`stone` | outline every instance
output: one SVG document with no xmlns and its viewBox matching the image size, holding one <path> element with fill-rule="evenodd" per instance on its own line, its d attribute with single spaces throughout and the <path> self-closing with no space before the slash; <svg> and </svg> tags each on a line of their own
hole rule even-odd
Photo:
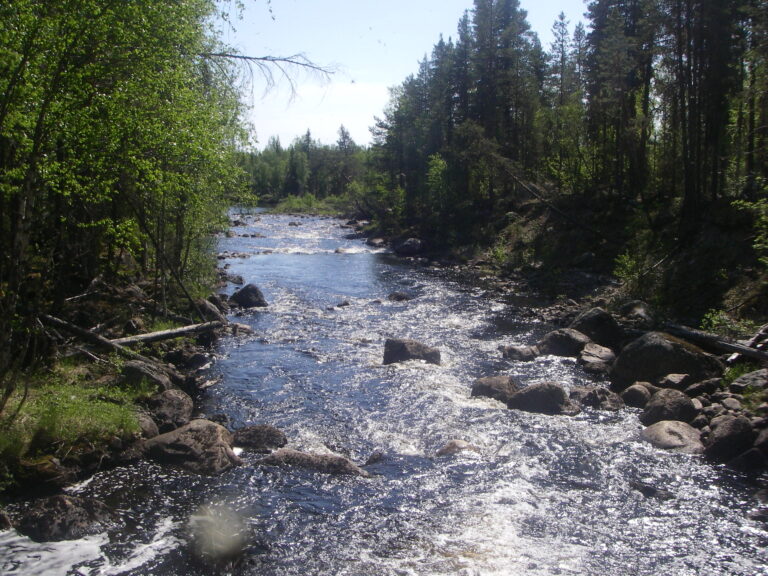
<svg viewBox="0 0 768 576">
<path fill-rule="evenodd" d="M 394 302 L 403 302 L 412 300 L 413 296 L 407 293 L 399 291 L 391 292 L 387 297 L 387 299 Z"/>
<path fill-rule="evenodd" d="M 157 425 L 150 415 L 143 411 L 140 410 L 135 413 L 138 421 L 142 437 L 146 439 L 153 438 L 159 434 L 159 429 Z"/>
<path fill-rule="evenodd" d="M 539 350 L 534 346 L 526 346 L 512 345 L 510 346 L 501 346 L 500 349 L 504 358 L 509 360 L 526 362 L 533 361 L 539 354 Z"/>
<path fill-rule="evenodd" d="M 733 381 L 729 386 L 729 390 L 735 393 L 742 394 L 748 391 L 753 391 L 762 390 L 768 388 L 768 369 L 761 369 L 743 375 Z"/>
<path fill-rule="evenodd" d="M 654 394 L 646 406 L 644 411 L 640 416 L 640 420 L 644 425 L 649 426 L 657 422 L 665 420 L 675 420 L 685 422 L 690 422 L 698 415 L 697 411 L 690 398 L 682 392 L 674 389 L 663 389 Z"/>
<path fill-rule="evenodd" d="M 12 528 L 12 523 L 8 515 L 4 512 L 0 510 L 0 531 L 8 530 Z"/>
<path fill-rule="evenodd" d="M 16 473 L 16 481 L 23 493 L 29 491 L 36 494 L 48 494 L 56 492 L 77 480 L 76 471 L 65 465 L 57 458 L 48 454 L 35 458 L 27 458 L 20 460 Z"/>
<path fill-rule="evenodd" d="M 759 472 L 763 471 L 768 463 L 768 461 L 762 451 L 756 448 L 751 448 L 728 462 L 728 466 L 749 473 Z"/>
<path fill-rule="evenodd" d="M 195 473 L 212 475 L 220 473 L 242 462 L 232 451 L 232 435 L 223 426 L 204 419 L 197 419 L 177 429 L 145 441 L 144 446 L 145 455 L 160 463 L 178 466 Z"/>
<path fill-rule="evenodd" d="M 649 390 L 641 384 L 636 383 L 629 387 L 621 393 L 621 398 L 627 406 L 638 408 L 644 408 L 650 400 L 652 396 Z"/>
<path fill-rule="evenodd" d="M 712 394 L 721 388 L 722 378 L 710 378 L 690 385 L 684 390 L 686 394 L 692 397 L 697 397 L 706 394 Z"/>
<path fill-rule="evenodd" d="M 208 300 L 202 299 L 195 300 L 196 309 L 200 311 L 204 317 L 206 321 L 218 321 L 226 325 L 227 320 L 223 313 L 219 309 L 216 305 Z"/>
<path fill-rule="evenodd" d="M 454 455 L 460 452 L 467 451 L 480 452 L 480 449 L 476 446 L 463 440 L 453 439 L 448 442 L 436 452 L 436 456 L 441 456 Z"/>
<path fill-rule="evenodd" d="M 688 424 L 680 421 L 674 421 L 664 420 L 655 423 L 641 431 L 641 438 L 658 448 L 676 452 L 691 454 L 701 454 L 704 450 L 704 446 L 701 440 L 701 434 L 699 430 Z"/>
<path fill-rule="evenodd" d="M 110 511 L 104 503 L 98 500 L 65 495 L 57 495 L 37 502 L 23 515 L 15 527 L 18 532 L 37 542 L 50 542 L 79 539 L 103 531 L 106 523 L 110 520 Z"/>
<path fill-rule="evenodd" d="M 152 364 L 139 360 L 129 360 L 123 365 L 122 372 L 123 379 L 127 385 L 134 387 L 138 387 L 144 382 L 148 383 L 159 390 L 167 390 L 173 387 L 172 376 L 168 370 L 156 364 Z"/>
<path fill-rule="evenodd" d="M 305 453 L 289 448 L 282 448 L 255 463 L 267 466 L 294 466 L 328 474 L 368 477 L 371 475 L 348 459 L 340 456 L 323 454 L 323 455 Z"/>
<path fill-rule="evenodd" d="M 544 382 L 527 386 L 512 396 L 507 403 L 509 408 L 530 412 L 551 415 L 575 415 L 581 410 L 569 398 L 563 387 L 553 382 Z"/>
<path fill-rule="evenodd" d="M 621 410 L 625 405 L 621 397 L 615 393 L 603 387 L 577 387 L 571 389 L 569 396 L 571 400 L 583 406 L 593 408 L 598 410 L 613 411 Z"/>
<path fill-rule="evenodd" d="M 711 420 L 710 425 L 711 430 L 705 444 L 705 455 L 714 461 L 723 462 L 731 460 L 740 454 L 752 448 L 756 434 L 749 419 L 743 416 L 722 415 Z"/>
<path fill-rule="evenodd" d="M 441 359 L 441 355 L 439 350 L 411 339 L 386 339 L 385 346 L 383 364 L 388 364 L 401 362 L 416 359 L 424 360 L 428 363 L 440 365 Z"/>
<path fill-rule="evenodd" d="M 720 376 L 723 370 L 723 365 L 717 358 L 692 345 L 660 332 L 649 332 L 626 345 L 614 364 L 611 374 L 612 383 L 615 389 L 621 390 L 639 380 L 655 383 L 668 374 L 689 374 L 694 381 Z"/>
<path fill-rule="evenodd" d="M 170 389 L 153 396 L 148 400 L 147 405 L 150 414 L 157 425 L 160 432 L 164 433 L 189 423 L 194 409 L 194 403 L 191 397 L 184 392 L 178 389 Z"/>
<path fill-rule="evenodd" d="M 576 317 L 569 327 L 585 335 L 598 345 L 614 350 L 618 350 L 624 337 L 623 331 L 613 316 L 603 309 L 598 307 L 583 312 Z"/>
<path fill-rule="evenodd" d="M 689 374 L 668 374 L 659 380 L 658 385 L 661 388 L 670 388 L 683 391 L 694 382 Z"/>
<path fill-rule="evenodd" d="M 765 456 L 768 457 L 768 428 L 761 430 L 754 443 L 755 447 L 762 451 Z"/>
<path fill-rule="evenodd" d="M 367 245 L 378 249 L 386 247 L 386 240 L 382 238 L 378 237 L 370 238 L 366 241 Z"/>
<path fill-rule="evenodd" d="M 588 337 L 580 332 L 570 328 L 566 328 L 553 331 L 547 334 L 537 343 L 537 347 L 541 354 L 569 357 L 577 357 L 591 340 Z"/>
<path fill-rule="evenodd" d="M 648 330 L 652 329 L 655 324 L 655 319 L 650 307 L 644 302 L 636 300 L 628 302 L 621 307 L 620 313 L 625 320 L 635 328 Z"/>
<path fill-rule="evenodd" d="M 395 245 L 393 249 L 396 254 L 402 256 L 414 256 L 420 254 L 424 249 L 424 244 L 420 239 L 414 238 L 409 238 Z"/>
<path fill-rule="evenodd" d="M 724 408 L 728 410 L 735 411 L 739 411 L 742 409 L 742 405 L 740 401 L 735 398 L 727 398 L 721 401 Z"/>
<path fill-rule="evenodd" d="M 234 432 L 234 445 L 243 448 L 247 448 L 256 452 L 268 453 L 272 450 L 283 447 L 287 444 L 287 439 L 284 433 L 273 426 L 267 425 L 256 425 L 246 427 L 239 429 Z"/>
<path fill-rule="evenodd" d="M 258 287 L 251 283 L 249 283 L 232 295 L 229 300 L 230 303 L 243 308 L 265 307 L 269 306 L 262 292 Z"/>
<path fill-rule="evenodd" d="M 608 374 L 611 366 L 615 360 L 616 356 L 611 349 L 590 341 L 581 352 L 577 360 L 579 364 L 583 366 L 584 370 L 593 374 Z"/>
<path fill-rule="evenodd" d="M 520 388 L 511 376 L 505 375 L 499 375 L 497 376 L 491 376 L 478 379 L 474 382 L 471 391 L 471 397 L 489 397 L 506 403 Z"/>
</svg>

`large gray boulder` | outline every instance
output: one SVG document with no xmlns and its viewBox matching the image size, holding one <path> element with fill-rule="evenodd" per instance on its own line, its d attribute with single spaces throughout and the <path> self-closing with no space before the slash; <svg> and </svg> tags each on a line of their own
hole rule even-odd
<svg viewBox="0 0 768 576">
<path fill-rule="evenodd" d="M 262 292 L 258 287 L 251 283 L 249 283 L 239 290 L 237 291 L 230 297 L 228 302 L 232 305 L 236 305 L 243 308 L 267 307 L 268 305 Z"/>
<path fill-rule="evenodd" d="M 667 374 L 688 374 L 694 382 L 719 376 L 723 370 L 723 365 L 718 359 L 704 352 L 697 347 L 661 332 L 649 332 L 633 341 L 624 348 L 614 364 L 611 374 L 612 383 L 616 389 L 622 390 L 636 381 L 647 381 L 655 384 Z"/>
<path fill-rule="evenodd" d="M 197 419 L 180 428 L 145 441 L 144 446 L 145 455 L 160 463 L 179 466 L 192 472 L 211 475 L 220 473 L 242 462 L 232 451 L 232 435 L 223 426 L 204 419 Z"/>
<path fill-rule="evenodd" d="M 574 415 L 580 411 L 579 407 L 570 400 L 567 393 L 561 385 L 553 382 L 544 382 L 530 385 L 516 393 L 507 401 L 508 408 L 531 412 L 552 415 Z"/>
<path fill-rule="evenodd" d="M 730 391 L 735 393 L 742 394 L 748 391 L 758 391 L 768 388 L 768 369 L 761 369 L 743 375 L 735 379 L 729 386 Z"/>
<path fill-rule="evenodd" d="M 190 421 L 194 407 L 194 403 L 191 397 L 184 392 L 178 389 L 170 389 L 152 396 L 148 401 L 147 406 L 148 410 L 152 418 L 155 422 L 160 433 L 165 433 L 184 425 Z"/>
<path fill-rule="evenodd" d="M 536 346 L 541 354 L 568 357 L 577 357 L 590 341 L 589 337 L 576 330 L 568 328 L 553 331 L 547 334 L 540 340 Z"/>
<path fill-rule="evenodd" d="M 476 380 L 473 384 L 471 392 L 471 397 L 489 397 L 506 403 L 514 394 L 520 390 L 520 386 L 516 383 L 512 377 L 507 375 L 500 375 L 481 378 Z"/>
<path fill-rule="evenodd" d="M 689 423 L 697 416 L 699 412 L 689 396 L 680 391 L 672 389 L 663 389 L 655 393 L 647 404 L 644 411 L 640 416 L 640 420 L 644 425 L 649 426 L 655 423 L 666 420 L 674 420 Z"/>
<path fill-rule="evenodd" d="M 416 359 L 420 359 L 432 364 L 440 365 L 441 359 L 440 351 L 436 348 L 430 347 L 417 341 L 409 339 L 387 339 L 385 343 L 384 358 L 383 363 L 388 364 L 406 361 Z"/>
<path fill-rule="evenodd" d="M 650 390 L 644 385 L 636 382 L 621 393 L 621 398 L 627 406 L 638 408 L 645 408 L 652 396 Z"/>
<path fill-rule="evenodd" d="M 621 410 L 625 405 L 621 397 L 615 393 L 603 387 L 594 386 L 592 387 L 576 387 L 571 389 L 569 396 L 571 400 L 582 406 L 593 408 L 598 410 L 613 411 Z"/>
<path fill-rule="evenodd" d="M 140 360 L 129 360 L 122 366 L 122 375 L 125 382 L 128 386 L 137 387 L 143 383 L 147 383 L 162 391 L 172 388 L 174 381 L 182 381 L 181 377 L 172 373 L 172 368 L 153 364 Z"/>
<path fill-rule="evenodd" d="M 624 336 L 622 328 L 611 314 L 601 308 L 594 308 L 579 314 L 569 327 L 580 332 L 588 337 L 594 342 L 600 345 L 613 350 L 618 350 L 622 342 Z"/>
<path fill-rule="evenodd" d="M 701 436 L 700 431 L 688 424 L 680 421 L 676 421 L 662 420 L 644 429 L 641 434 L 641 438 L 658 448 L 676 452 L 692 454 L 701 454 L 704 450 L 704 446 L 701 441 Z"/>
<path fill-rule="evenodd" d="M 287 439 L 284 433 L 280 430 L 273 426 L 267 425 L 256 425 L 242 428 L 235 431 L 234 436 L 234 445 L 240 447 L 249 449 L 256 452 L 267 453 L 275 449 L 283 447 L 287 444 Z"/>
<path fill-rule="evenodd" d="M 16 526 L 17 531 L 37 542 L 48 542 L 79 539 L 103 531 L 106 523 L 110 520 L 110 512 L 106 505 L 101 501 L 66 495 L 56 495 L 38 502 L 24 514 Z"/>
<path fill-rule="evenodd" d="M 302 452 L 289 448 L 282 448 L 257 462 L 256 464 L 272 466 L 294 466 L 328 474 L 368 477 L 370 474 L 348 459 L 340 456 L 324 454 L 311 454 Z"/>
<path fill-rule="evenodd" d="M 712 419 L 710 423 L 710 433 L 705 443 L 705 455 L 710 459 L 721 462 L 725 462 L 735 458 L 752 447 L 756 434 L 751 422 L 747 417 L 743 416 L 722 415 Z"/>
<path fill-rule="evenodd" d="M 577 361 L 583 367 L 585 371 L 594 374 L 608 374 L 616 358 L 616 356 L 610 348 L 591 342 L 589 342 L 580 353 Z"/>
<path fill-rule="evenodd" d="M 396 244 L 393 249 L 395 253 L 401 256 L 414 256 L 420 254 L 424 249 L 424 244 L 420 239 L 414 238 L 409 238 Z"/>
</svg>

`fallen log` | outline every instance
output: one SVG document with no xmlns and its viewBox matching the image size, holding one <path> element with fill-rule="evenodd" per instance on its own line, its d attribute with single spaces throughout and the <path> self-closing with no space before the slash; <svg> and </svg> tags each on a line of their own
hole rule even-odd
<svg viewBox="0 0 768 576">
<path fill-rule="evenodd" d="M 761 327 L 750 340 L 746 342 L 746 346 L 750 348 L 756 349 L 760 342 L 764 340 L 768 335 L 768 324 Z M 728 359 L 728 363 L 731 364 L 735 362 L 739 359 L 739 354 L 734 352 Z"/>
<path fill-rule="evenodd" d="M 136 335 L 132 336 L 109 340 L 112 344 L 123 345 L 130 344 L 155 342 L 179 337 L 198 334 L 212 331 L 224 326 L 223 322 L 217 321 L 203 323 L 190 325 L 177 328 Z"/>
<path fill-rule="evenodd" d="M 122 346 L 118 343 L 114 343 L 100 335 L 55 317 L 48 315 L 40 315 L 40 321 L 47 325 L 64 330 L 79 337 L 83 340 L 93 345 L 103 349 L 115 352 L 121 355 L 132 359 L 141 360 L 153 364 L 157 362 Z"/>
<path fill-rule="evenodd" d="M 674 336 L 699 344 L 717 349 L 726 352 L 737 353 L 747 357 L 766 362 L 768 359 L 768 353 L 740 344 L 726 340 L 718 336 L 688 327 L 670 324 L 664 326 L 664 331 Z"/>
</svg>

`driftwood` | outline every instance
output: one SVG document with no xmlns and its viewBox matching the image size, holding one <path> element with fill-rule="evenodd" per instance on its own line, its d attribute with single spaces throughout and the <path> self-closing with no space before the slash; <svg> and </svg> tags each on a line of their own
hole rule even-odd
<svg viewBox="0 0 768 576">
<path fill-rule="evenodd" d="M 172 329 L 148 333 L 127 337 L 109 340 L 113 344 L 122 345 L 129 344 L 154 342 L 184 336 L 198 334 L 215 330 L 224 326 L 223 322 L 217 321 L 203 323 L 190 325 Z"/>
<path fill-rule="evenodd" d="M 41 315 L 40 320 L 45 324 L 68 332 L 95 346 L 111 351 L 132 359 L 139 360 L 152 364 L 157 364 L 155 361 L 111 341 L 91 331 L 87 330 L 63 320 L 49 315 Z"/>
<path fill-rule="evenodd" d="M 664 326 L 664 331 L 672 335 L 703 345 L 708 346 L 726 352 L 736 353 L 751 358 L 762 361 L 768 361 L 768 353 L 740 344 L 727 340 L 715 335 L 688 327 L 669 324 Z"/>
</svg>

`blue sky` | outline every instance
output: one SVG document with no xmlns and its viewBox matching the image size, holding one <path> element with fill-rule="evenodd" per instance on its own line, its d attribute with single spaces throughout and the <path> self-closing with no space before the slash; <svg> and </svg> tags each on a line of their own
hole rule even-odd
<svg viewBox="0 0 768 576">
<path fill-rule="evenodd" d="M 292 74 L 297 91 L 292 100 L 290 87 L 285 80 L 267 92 L 263 79 L 255 75 L 247 100 L 251 105 L 250 118 L 259 147 L 264 146 L 270 136 L 279 136 L 284 146 L 310 129 L 314 138 L 328 144 L 336 141 L 339 125 L 344 124 L 357 144 L 368 144 L 370 140 L 369 128 L 388 103 L 388 88 L 399 85 L 408 75 L 417 72 L 419 61 L 430 52 L 442 33 L 444 38 L 454 37 L 457 25 L 464 11 L 472 8 L 473 0 L 272 0 L 271 16 L 265 0 L 248 1 L 242 20 L 235 23 L 235 29 L 224 32 L 224 40 L 245 54 L 283 56 L 303 53 L 316 64 L 333 68 L 335 72 L 329 80 L 301 72 Z M 551 40 L 550 30 L 558 14 L 563 11 L 573 27 L 583 16 L 586 8 L 583 0 L 521 0 L 521 7 L 528 12 L 528 20 L 546 48 Z"/>
</svg>

